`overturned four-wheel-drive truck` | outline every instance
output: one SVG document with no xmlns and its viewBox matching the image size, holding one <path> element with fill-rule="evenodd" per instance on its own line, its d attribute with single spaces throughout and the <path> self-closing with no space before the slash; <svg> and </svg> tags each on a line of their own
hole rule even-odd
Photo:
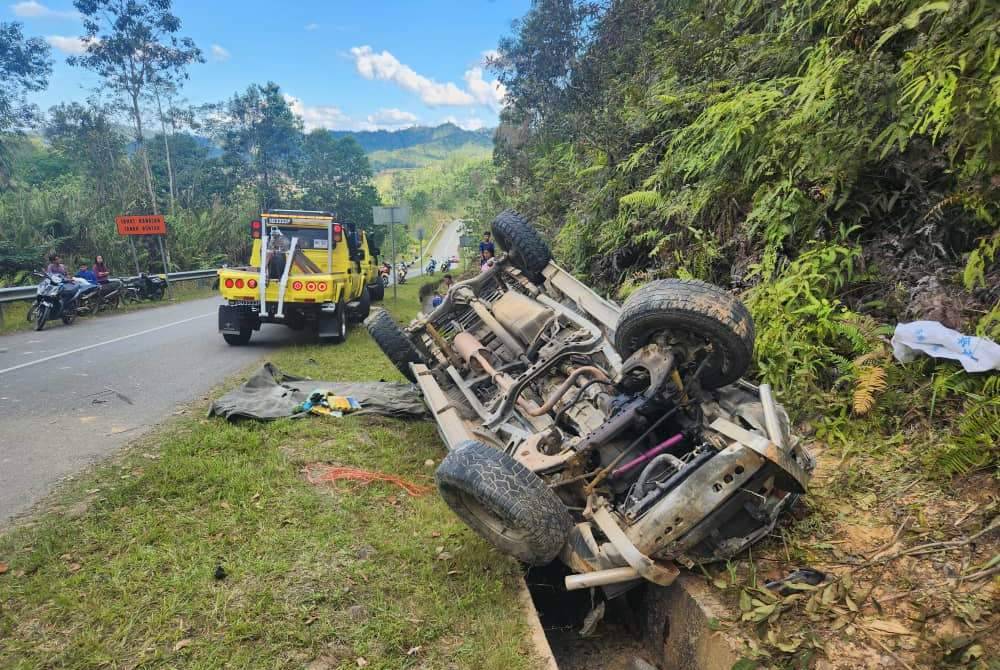
<svg viewBox="0 0 1000 670">
<path fill-rule="evenodd" d="M 420 386 L 449 450 L 436 473 L 440 493 L 454 512 L 499 550 L 535 566 L 560 558 L 575 573 L 565 579 L 568 590 L 602 586 L 610 597 L 646 580 L 663 586 L 675 580 L 679 568 L 731 558 L 768 533 L 806 487 L 814 462 L 790 430 L 788 418 L 765 385 L 757 386 L 741 379 L 751 361 L 755 331 L 749 311 L 729 293 L 705 282 L 670 279 L 651 282 L 633 293 L 622 307 L 605 300 L 551 261 L 549 250 L 537 232 L 517 213 L 506 211 L 493 220 L 492 232 L 503 253 L 492 268 L 453 286 L 437 308 L 401 329 L 384 310 L 368 319 L 369 331 L 401 372 Z"/>
</svg>

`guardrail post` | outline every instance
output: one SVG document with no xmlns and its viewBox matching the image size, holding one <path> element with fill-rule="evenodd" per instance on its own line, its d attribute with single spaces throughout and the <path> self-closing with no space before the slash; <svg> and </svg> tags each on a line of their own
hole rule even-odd
<svg viewBox="0 0 1000 670">
<path fill-rule="evenodd" d="M 5 325 L 5 321 L 4 308 L 2 303 L 0 303 L 0 328 L 1 328 Z"/>
</svg>

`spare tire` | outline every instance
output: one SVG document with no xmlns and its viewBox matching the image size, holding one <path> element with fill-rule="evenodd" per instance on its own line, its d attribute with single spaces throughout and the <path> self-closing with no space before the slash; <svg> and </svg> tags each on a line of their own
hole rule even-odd
<svg viewBox="0 0 1000 670">
<path fill-rule="evenodd" d="M 544 280 L 542 272 L 551 259 L 550 250 L 535 228 L 528 223 L 520 214 L 512 210 L 504 210 L 493 220 L 491 228 L 496 241 L 508 254 L 514 267 L 522 271 L 532 281 L 540 285 Z"/>
<path fill-rule="evenodd" d="M 666 279 L 647 284 L 632 294 L 624 304 L 615 329 L 615 347 L 623 357 L 627 357 L 650 342 L 658 342 L 671 349 L 679 356 L 678 364 L 703 362 L 696 350 L 707 344 L 709 357 L 700 375 L 701 387 L 708 389 L 717 388 L 734 382 L 744 374 L 751 363 L 754 343 L 754 327 L 751 315 L 742 303 L 722 288 L 697 280 Z"/>
<path fill-rule="evenodd" d="M 366 322 L 367 329 L 380 348 L 398 370 L 408 379 L 412 382 L 417 381 L 410 368 L 410 363 L 425 363 L 425 359 L 419 352 L 413 343 L 387 311 L 381 308 L 376 308 Z"/>
<path fill-rule="evenodd" d="M 452 511 L 477 533 L 500 551 L 531 565 L 545 565 L 555 559 L 565 543 L 574 522 L 564 504 L 539 477 L 509 455 L 477 441 L 466 441 L 447 454 L 436 472 L 436 479 L 441 496 Z"/>
</svg>

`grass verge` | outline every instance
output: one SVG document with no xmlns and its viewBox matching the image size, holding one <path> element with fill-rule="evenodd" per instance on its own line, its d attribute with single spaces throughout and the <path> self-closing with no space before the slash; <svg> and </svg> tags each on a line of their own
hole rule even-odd
<svg viewBox="0 0 1000 670">
<path fill-rule="evenodd" d="M 385 471 L 428 485 L 443 451 L 432 423 L 354 417 L 230 425 L 219 419 L 204 419 L 204 404 L 195 404 L 190 413 L 153 432 L 117 458 L 102 464 L 53 497 L 48 509 L 0 539 L 0 667 L 7 668 L 349 668 L 454 668 L 513 669 L 534 667 L 516 597 L 518 566 L 490 550 L 455 518 L 433 492 L 415 499 L 386 483 L 310 486 L 301 474 L 305 463 L 321 461 Z M 327 379 L 401 379 L 362 328 L 356 326 L 343 346 L 292 346 L 271 359 L 286 371 Z M 386 303 L 399 319 L 416 312 L 419 280 L 401 287 L 398 304 Z"/>
</svg>

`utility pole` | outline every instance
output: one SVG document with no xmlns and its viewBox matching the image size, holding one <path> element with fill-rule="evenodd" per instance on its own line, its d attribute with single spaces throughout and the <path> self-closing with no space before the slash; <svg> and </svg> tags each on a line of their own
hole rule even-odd
<svg viewBox="0 0 1000 670">
<path fill-rule="evenodd" d="M 396 260 L 395 220 L 396 207 L 389 207 L 390 219 L 390 231 L 392 260 L 393 284 L 393 297 L 394 303 L 397 299 L 398 275 Z"/>
<path fill-rule="evenodd" d="M 408 208 L 396 205 L 389 206 L 377 206 L 372 208 L 374 224 L 387 227 L 390 238 L 392 260 L 391 269 L 393 280 L 393 300 L 398 299 L 397 289 L 398 281 L 396 237 L 395 228 L 397 224 L 407 225 L 409 213 Z"/>
</svg>

